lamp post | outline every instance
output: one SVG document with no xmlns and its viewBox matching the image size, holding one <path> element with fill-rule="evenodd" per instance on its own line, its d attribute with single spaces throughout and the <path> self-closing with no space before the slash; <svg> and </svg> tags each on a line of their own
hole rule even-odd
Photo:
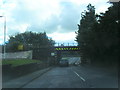
<svg viewBox="0 0 120 90">
<path fill-rule="evenodd" d="M 5 58 L 6 48 L 5 44 L 6 38 L 6 17 L 4 16 L 0 16 L 0 17 L 4 17 L 4 60 Z"/>
</svg>

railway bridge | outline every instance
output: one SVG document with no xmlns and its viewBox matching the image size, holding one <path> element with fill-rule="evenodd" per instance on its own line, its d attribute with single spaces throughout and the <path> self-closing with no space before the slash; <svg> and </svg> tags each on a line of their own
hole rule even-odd
<svg viewBox="0 0 120 90">
<path fill-rule="evenodd" d="M 73 56 L 74 57 L 79 56 L 78 52 L 80 51 L 80 47 L 75 45 L 68 45 L 70 46 L 66 45 L 68 46 L 61 45 L 59 46 L 55 46 L 54 48 L 56 53 L 57 59 L 58 62 L 62 57 L 69 57 Z"/>
</svg>

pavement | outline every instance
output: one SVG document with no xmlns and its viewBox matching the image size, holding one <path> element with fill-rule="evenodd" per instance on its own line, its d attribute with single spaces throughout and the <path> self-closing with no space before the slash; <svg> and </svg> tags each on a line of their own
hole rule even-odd
<svg viewBox="0 0 120 90">
<path fill-rule="evenodd" d="M 24 86 L 30 82 L 31 82 L 35 79 L 39 77 L 48 71 L 52 69 L 52 67 L 48 67 L 50 68 L 41 69 L 43 70 L 36 71 L 27 75 L 20 77 L 16 79 L 11 80 L 7 82 L 3 82 L 2 84 L 2 88 L 20 88 Z"/>
</svg>

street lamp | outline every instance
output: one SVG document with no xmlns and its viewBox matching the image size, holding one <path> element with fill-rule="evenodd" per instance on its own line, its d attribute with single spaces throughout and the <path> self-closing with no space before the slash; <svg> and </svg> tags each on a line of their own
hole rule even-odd
<svg viewBox="0 0 120 90">
<path fill-rule="evenodd" d="M 0 17 L 4 17 L 4 60 L 5 58 L 6 46 L 5 47 L 6 35 L 6 17 L 4 16 L 0 16 Z"/>
</svg>

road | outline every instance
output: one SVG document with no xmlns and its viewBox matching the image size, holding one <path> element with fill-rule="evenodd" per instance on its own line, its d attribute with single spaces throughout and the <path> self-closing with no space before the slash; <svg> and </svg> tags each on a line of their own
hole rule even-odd
<svg viewBox="0 0 120 90">
<path fill-rule="evenodd" d="M 89 87 L 80 79 L 81 78 L 77 76 L 76 73 L 75 74 L 71 67 L 57 67 L 49 71 L 42 76 L 38 78 L 32 82 L 22 88 L 78 88 Z"/>
<path fill-rule="evenodd" d="M 70 64 L 72 63 L 80 60 L 80 58 L 74 57 L 73 58 L 69 58 L 69 67 L 61 67 L 57 66 L 52 68 L 53 69 L 45 69 L 48 71 L 41 75 L 39 74 L 42 73 L 41 70 L 19 78 L 14 80 L 8 81 L 10 82 L 3 83 L 3 87 L 10 88 L 118 88 L 118 73 L 117 68 L 100 68 L 87 65 L 83 66 L 82 65 L 74 66 Z"/>
<path fill-rule="evenodd" d="M 69 60 L 69 65 L 72 65 L 77 62 L 77 63 L 81 63 L 81 61 L 80 57 L 64 57 L 64 58 Z"/>
<path fill-rule="evenodd" d="M 68 67 L 56 67 L 46 73 L 40 77 L 34 80 L 23 87 L 21 88 L 118 88 L 118 82 L 117 73 L 112 74 L 105 71 L 98 71 L 98 69 L 94 70 L 87 69 L 83 67 L 79 66 L 72 66 Z"/>
</svg>

